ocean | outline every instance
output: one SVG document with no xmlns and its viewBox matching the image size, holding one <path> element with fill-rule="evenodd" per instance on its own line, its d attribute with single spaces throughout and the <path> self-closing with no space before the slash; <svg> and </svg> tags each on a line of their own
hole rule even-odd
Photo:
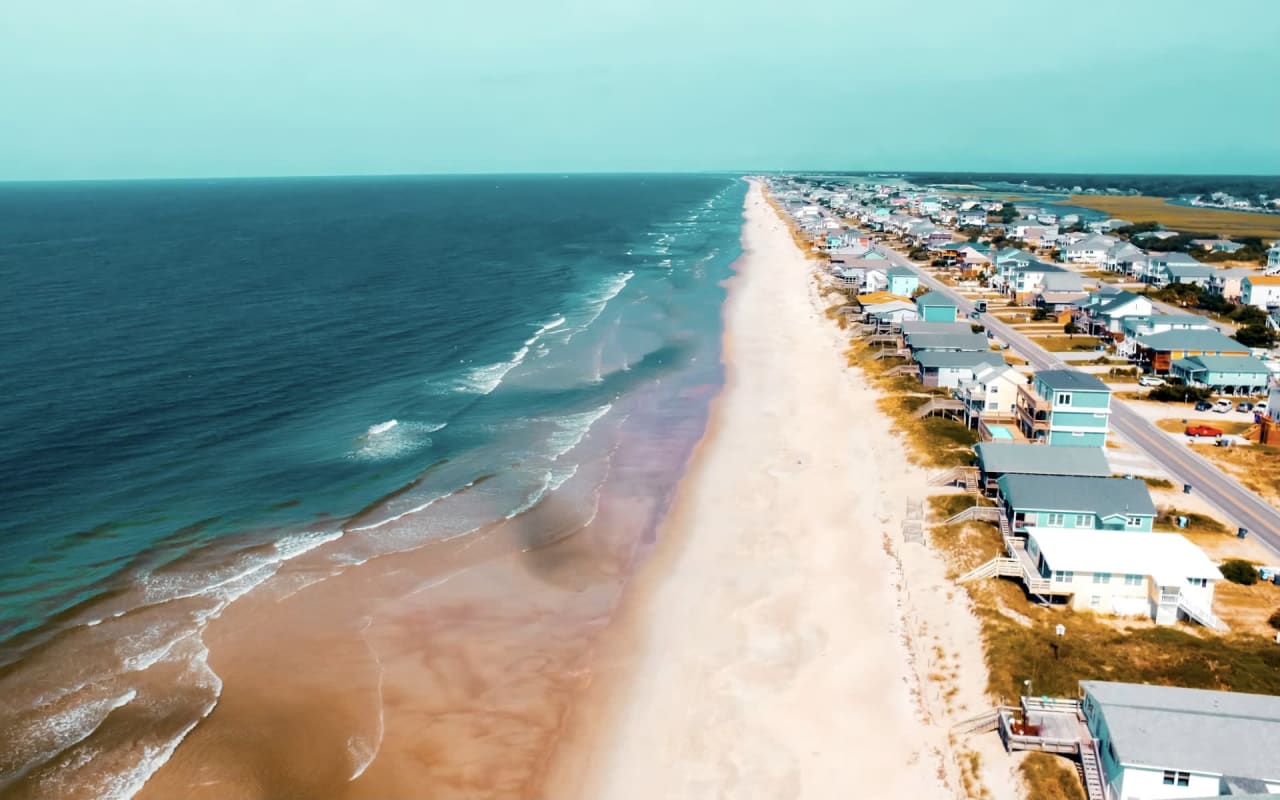
<svg viewBox="0 0 1280 800">
<path fill-rule="evenodd" d="M 627 479 L 615 464 L 661 452 L 661 475 L 642 490 L 670 492 L 719 383 L 720 306 L 739 243 L 744 182 L 724 176 L 578 176 L 562 177 L 355 178 L 0 185 L 0 426 L 6 438 L 0 461 L 0 792 L 7 795 L 132 797 L 218 704 L 222 679 L 209 662 L 202 629 L 242 598 L 269 587 L 283 597 L 372 560 L 468 537 L 558 499 L 581 527 L 592 522 L 603 486 Z M 281 569 L 305 555 L 324 568 Z"/>
</svg>

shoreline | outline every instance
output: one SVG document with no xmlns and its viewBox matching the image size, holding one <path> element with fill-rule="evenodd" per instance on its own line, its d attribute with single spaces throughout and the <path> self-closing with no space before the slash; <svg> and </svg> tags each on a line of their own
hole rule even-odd
<svg viewBox="0 0 1280 800">
<path fill-rule="evenodd" d="M 930 492 L 924 473 L 909 464 L 877 403 L 880 394 L 844 365 L 840 332 L 825 317 L 808 262 L 754 180 L 744 204 L 743 247 L 722 313 L 725 380 L 654 547 L 593 657 L 591 688 L 572 711 L 548 774 L 545 796 L 585 798 L 843 796 L 875 774 L 877 794 L 954 797 L 972 781 L 1003 783 L 991 797 L 1016 797 L 1012 781 L 965 775 L 948 733 L 949 723 L 985 706 L 985 670 L 975 619 L 945 579 L 945 567 L 935 553 L 903 550 L 899 529 L 909 494 L 922 500 Z M 952 659 L 947 676 L 937 675 L 933 646 Z"/>
</svg>

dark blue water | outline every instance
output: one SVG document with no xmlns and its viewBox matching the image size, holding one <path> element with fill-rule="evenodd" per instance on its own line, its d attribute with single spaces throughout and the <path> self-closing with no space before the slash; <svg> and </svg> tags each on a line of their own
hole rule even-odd
<svg viewBox="0 0 1280 800">
<path fill-rule="evenodd" d="M 0 640 L 36 626 L 97 594 L 220 540 L 262 542 L 286 535 L 332 536 L 355 513 L 363 526 L 429 503 L 487 475 L 485 514 L 501 516 L 535 502 L 576 475 L 572 448 L 630 392 L 686 367 L 717 338 L 720 281 L 736 254 L 743 183 L 724 177 L 334 179 L 14 185 L 0 187 L 0 419 Z"/>
</svg>

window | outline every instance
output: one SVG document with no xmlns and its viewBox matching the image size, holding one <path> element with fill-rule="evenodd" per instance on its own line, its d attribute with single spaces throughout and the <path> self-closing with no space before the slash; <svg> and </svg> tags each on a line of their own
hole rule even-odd
<svg viewBox="0 0 1280 800">
<path fill-rule="evenodd" d="M 1143 524 L 1143 520 L 1140 518 L 1131 516 L 1126 519 L 1126 525 L 1129 527 L 1139 527 Z"/>
<path fill-rule="evenodd" d="M 1065 515 L 1061 513 L 1048 513 L 1046 524 L 1049 527 L 1065 527 Z"/>
<path fill-rule="evenodd" d="M 1127 586 L 1140 586 L 1143 582 L 1143 576 L 1136 574 L 1126 574 L 1124 577 L 1124 584 Z"/>
<path fill-rule="evenodd" d="M 1203 587 L 1207 586 L 1207 579 L 1203 578 L 1188 578 L 1187 580 L 1189 585 L 1197 587 Z"/>
<path fill-rule="evenodd" d="M 1060 392 L 1056 394 L 1055 403 L 1056 405 L 1069 406 L 1072 404 L 1072 396 L 1070 393 Z"/>
<path fill-rule="evenodd" d="M 1086 514 L 1077 514 L 1075 517 L 1075 527 L 1080 528 L 1091 528 L 1093 522 L 1092 515 Z"/>
<path fill-rule="evenodd" d="M 1092 595 L 1090 599 L 1090 603 L 1089 604 L 1091 609 L 1098 609 L 1101 605 L 1101 597 L 1096 595 Z"/>
<path fill-rule="evenodd" d="M 1074 571 L 1055 571 L 1054 574 L 1053 580 L 1057 582 L 1072 582 L 1074 579 Z"/>
<path fill-rule="evenodd" d="M 1107 584 L 1111 582 L 1112 574 L 1108 572 L 1098 572 L 1093 574 L 1093 584 Z"/>
<path fill-rule="evenodd" d="M 1184 787 L 1189 786 L 1189 773 L 1169 770 L 1163 771 L 1162 782 L 1165 785 L 1174 785 Z"/>
</svg>

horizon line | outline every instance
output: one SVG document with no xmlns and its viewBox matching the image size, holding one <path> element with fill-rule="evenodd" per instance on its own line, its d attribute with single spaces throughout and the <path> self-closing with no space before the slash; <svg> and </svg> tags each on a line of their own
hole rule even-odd
<svg viewBox="0 0 1280 800">
<path fill-rule="evenodd" d="M 817 169 L 676 170 L 556 170 L 534 171 L 317 173 L 279 174 L 205 175 L 154 177 L 16 178 L 0 178 L 0 186 L 43 184 L 120 183 L 207 181 L 301 180 L 382 178 L 482 178 L 505 177 L 671 176 L 723 175 L 727 176 L 774 175 L 892 176 L 931 175 L 976 175 L 1083 177 L 1117 177 L 1258 178 L 1280 180 L 1280 174 L 1217 172 L 1120 172 L 1106 171 L 1084 172 L 1041 172 L 1018 170 L 978 169 Z"/>
</svg>

